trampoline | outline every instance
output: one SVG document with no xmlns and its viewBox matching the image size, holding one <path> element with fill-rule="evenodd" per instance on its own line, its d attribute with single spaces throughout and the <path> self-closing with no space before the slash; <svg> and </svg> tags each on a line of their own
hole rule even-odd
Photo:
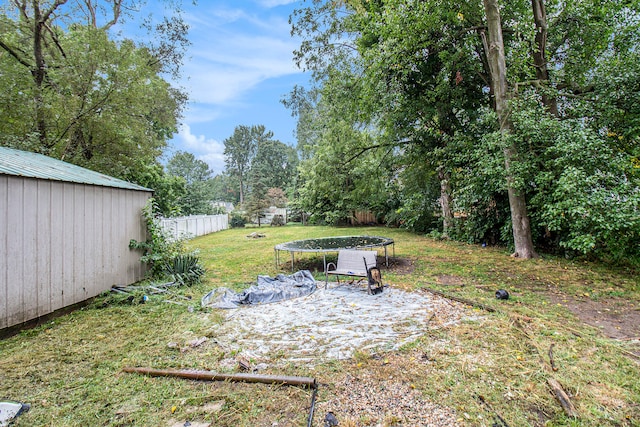
<svg viewBox="0 0 640 427">
<path fill-rule="evenodd" d="M 292 272 L 294 267 L 295 257 L 295 252 L 310 252 L 323 253 L 323 263 L 326 271 L 326 252 L 336 252 L 346 249 L 371 249 L 380 247 L 384 248 L 385 260 L 386 267 L 388 264 L 388 253 L 387 246 L 392 245 L 394 257 L 395 255 L 395 247 L 394 240 L 389 238 L 377 236 L 335 236 L 331 237 L 297 240 L 279 244 L 274 247 L 276 267 L 280 267 L 280 251 L 286 251 L 290 252 L 291 258 Z"/>
</svg>

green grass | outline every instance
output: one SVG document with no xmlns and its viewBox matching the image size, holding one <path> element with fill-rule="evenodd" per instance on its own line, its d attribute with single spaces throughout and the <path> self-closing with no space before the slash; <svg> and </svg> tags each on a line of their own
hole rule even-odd
<svg viewBox="0 0 640 427">
<path fill-rule="evenodd" d="M 305 426 L 310 396 L 304 389 L 253 384 L 210 383 L 166 378 L 151 378 L 121 372 L 124 366 L 189 369 L 234 370 L 219 362 L 234 356 L 215 344 L 215 327 L 225 320 L 218 312 L 199 309 L 199 298 L 218 285 L 241 290 L 259 274 L 290 273 L 289 253 L 281 253 L 282 266 L 276 268 L 273 248 L 277 243 L 306 238 L 360 234 L 379 235 L 395 239 L 395 257 L 413 260 L 414 269 L 407 274 L 383 270 L 385 284 L 418 292 L 425 286 L 496 308 L 495 314 L 470 308 L 471 319 L 456 325 L 433 327 L 419 340 L 385 356 L 391 362 L 381 370 L 380 361 L 360 351 L 349 361 L 326 360 L 312 369 L 304 365 L 272 363 L 265 374 L 313 376 L 330 387 L 319 390 L 319 401 L 328 397 L 331 383 L 347 375 L 380 374 L 380 381 L 393 369 L 395 379 L 407 381 L 429 398 L 456 411 L 462 426 L 491 426 L 497 413 L 512 426 L 640 426 L 640 401 L 639 360 L 632 356 L 634 342 L 606 339 L 598 329 L 583 324 L 564 306 L 550 302 L 549 293 L 598 301 L 620 297 L 640 310 L 640 280 L 634 272 L 588 263 L 552 258 L 524 261 L 512 258 L 504 250 L 433 240 L 397 229 L 286 226 L 228 230 L 192 240 L 189 245 L 198 249 L 207 272 L 202 284 L 178 290 L 181 305 L 165 303 L 166 296 L 151 295 L 148 304 L 118 302 L 114 297 L 100 298 L 90 306 L 0 342 L 0 397 L 30 403 L 33 409 L 18 419 L 16 426 L 162 426 L 185 420 L 207 421 L 216 426 Z M 581 416 L 576 420 L 568 419 L 546 385 L 549 378 L 556 378 L 570 394 Z M 302 254 L 298 266 L 318 267 L 318 255 Z M 492 296 L 497 288 L 508 289 L 513 298 L 500 302 Z M 210 339 L 200 347 L 189 348 L 188 341 L 206 335 Z M 552 344 L 557 371 L 550 370 L 548 353 Z M 264 238 L 250 239 L 245 236 L 254 230 L 266 234 Z M 323 414 L 317 414 L 314 426 L 320 426 Z M 482 395 L 490 408 L 478 400 Z"/>
</svg>

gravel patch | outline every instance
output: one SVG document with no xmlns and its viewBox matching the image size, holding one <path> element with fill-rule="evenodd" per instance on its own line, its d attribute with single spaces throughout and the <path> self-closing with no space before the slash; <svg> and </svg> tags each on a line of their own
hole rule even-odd
<svg viewBox="0 0 640 427">
<path fill-rule="evenodd" d="M 386 351 L 395 350 L 418 339 L 428 329 L 443 327 L 469 317 L 462 304 L 428 293 L 408 292 L 391 287 L 385 288 L 383 294 L 369 295 L 363 286 L 330 284 L 327 290 L 323 286 L 308 296 L 280 302 L 225 310 L 226 318 L 224 324 L 215 326 L 215 340 L 226 352 L 269 365 L 292 362 L 303 363 L 309 367 L 330 359 L 347 359 L 352 357 L 355 351 L 365 351 L 372 354 L 381 354 Z M 380 427 L 403 426 L 454 427 L 459 425 L 455 411 L 428 400 L 406 380 L 379 372 L 357 374 L 327 381 L 321 386 L 314 422 L 314 427 L 332 425 L 324 419 L 328 416 L 335 417 L 343 427 L 370 426 Z M 390 364 L 402 371 L 402 357 Z M 236 361 L 229 359 L 231 368 Z"/>
<path fill-rule="evenodd" d="M 430 294 L 410 293 L 389 286 L 379 295 L 369 295 L 363 286 L 330 284 L 327 290 L 322 286 L 311 295 L 282 302 L 244 307 L 229 310 L 223 326 L 216 326 L 216 341 L 224 348 L 249 358 L 266 361 L 279 360 L 301 362 L 312 364 L 330 359 L 349 359 L 356 350 L 373 352 L 395 350 L 421 336 L 426 328 L 458 322 L 464 315 L 463 305 Z"/>
<path fill-rule="evenodd" d="M 379 427 L 400 426 L 454 427 L 460 425 L 457 420 L 456 414 L 451 410 L 424 399 L 420 392 L 414 389 L 408 384 L 393 379 L 381 382 L 373 378 L 359 377 L 348 377 L 343 381 L 334 385 L 333 397 L 317 404 L 319 422 L 330 413 L 335 416 L 342 426 L 374 426 Z M 313 422 L 318 426 L 327 424 Z"/>
</svg>

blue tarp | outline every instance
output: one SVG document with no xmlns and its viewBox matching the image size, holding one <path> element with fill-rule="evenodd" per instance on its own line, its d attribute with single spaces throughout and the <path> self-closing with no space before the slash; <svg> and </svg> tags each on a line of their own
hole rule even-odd
<svg viewBox="0 0 640 427">
<path fill-rule="evenodd" d="M 266 276 L 258 276 L 256 285 L 253 285 L 242 292 L 238 293 L 223 287 L 214 289 L 202 297 L 201 304 L 204 307 L 221 308 L 237 308 L 243 305 L 250 305 L 277 302 L 308 295 L 314 292 L 317 287 L 315 280 L 309 270 L 302 270 L 290 275 L 286 275 L 280 274 L 273 278 Z"/>
</svg>

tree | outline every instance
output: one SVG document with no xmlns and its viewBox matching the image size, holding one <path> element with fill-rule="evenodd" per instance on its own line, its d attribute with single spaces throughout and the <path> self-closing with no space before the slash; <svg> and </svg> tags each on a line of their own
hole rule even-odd
<svg viewBox="0 0 640 427">
<path fill-rule="evenodd" d="M 211 187 L 213 200 L 236 203 L 239 199 L 239 195 L 238 190 L 239 186 L 234 178 L 226 170 L 222 173 L 215 176 L 211 179 Z"/>
<path fill-rule="evenodd" d="M 167 217 L 171 217 L 178 216 L 182 213 L 180 203 L 180 197 L 186 192 L 185 182 L 183 178 L 165 173 L 164 169 L 158 161 L 150 163 L 145 160 L 137 159 L 137 163 L 130 169 L 126 173 L 123 178 L 129 181 L 154 190 L 154 206 L 158 211 L 154 213 Z"/>
<path fill-rule="evenodd" d="M 212 172 L 209 167 L 208 164 L 201 160 L 196 159 L 192 153 L 181 151 L 177 151 L 169 160 L 167 164 L 167 170 L 170 174 L 181 177 L 185 180 L 188 185 L 198 182 L 204 182 L 210 179 Z"/>
<path fill-rule="evenodd" d="M 239 198 L 240 205 L 244 203 L 246 183 L 252 160 L 255 154 L 256 148 L 256 142 L 253 136 L 253 128 L 244 125 L 240 125 L 235 128 L 232 136 L 224 140 L 225 147 L 224 151 L 226 167 L 227 172 L 238 180 Z"/>
<path fill-rule="evenodd" d="M 169 85 L 162 77 L 162 73 L 178 70 L 187 41 L 184 36 L 188 27 L 180 25 L 179 4 L 175 4 L 178 14 L 149 29 L 158 37 L 146 45 L 126 39 L 114 41 L 109 30 L 136 8 L 137 3 L 118 0 L 56 0 L 51 2 L 12 0 L 3 9 L 0 48 L 5 54 L 0 59 L 3 74 L 10 76 L 14 84 L 4 88 L 8 93 L 0 98 L 4 102 L 1 115 L 11 119 L 0 124 L 0 133 L 17 144 L 22 138 L 28 142 L 23 147 L 110 174 L 122 177 L 140 156 L 154 162 L 165 146 L 167 138 L 174 132 L 186 98 L 183 93 Z M 18 100 L 22 108 L 9 110 L 9 99 Z M 35 144 L 24 135 L 34 135 L 39 141 Z"/>
<path fill-rule="evenodd" d="M 212 203 L 213 199 L 210 178 L 212 173 L 208 166 L 204 161 L 196 159 L 193 154 L 181 151 L 177 151 L 169 160 L 166 167 L 169 174 L 181 178 L 185 183 L 185 190 L 178 199 L 178 203 L 182 214 L 186 215 L 203 214 L 208 214 L 212 213 Z"/>
<path fill-rule="evenodd" d="M 551 195 L 564 193 L 568 187 L 578 192 L 570 198 L 580 205 L 597 193 L 605 188 L 631 210 L 618 208 L 618 212 L 633 212 L 634 190 L 638 188 L 637 171 L 621 168 L 620 164 L 638 164 L 637 87 L 640 10 L 637 3 L 618 0 L 610 2 L 515 1 L 499 5 L 495 0 L 476 2 L 409 1 L 405 0 L 324 2 L 317 0 L 292 15 L 293 32 L 304 38 L 296 57 L 302 65 L 313 70 L 315 87 L 307 91 L 297 87 L 286 102 L 299 117 L 297 137 L 303 158 L 299 203 L 324 218 L 345 214 L 347 206 L 367 192 L 366 181 L 356 181 L 339 167 L 364 165 L 372 153 L 392 168 L 384 173 L 387 189 L 398 198 L 381 205 L 400 221 L 413 224 L 421 216 L 410 212 L 432 210 L 436 195 L 430 190 L 435 176 L 439 181 L 443 231 L 453 224 L 452 235 L 463 240 L 514 244 L 517 255 L 527 258 L 535 255 L 532 241 L 550 247 L 593 251 L 613 247 L 605 229 L 591 224 L 594 235 L 586 236 L 585 221 L 552 221 L 548 214 L 559 201 Z M 592 146 L 605 147 L 592 162 L 581 162 L 585 174 L 563 175 L 554 166 L 558 164 L 578 166 L 571 158 L 577 151 L 559 149 L 559 145 L 572 146 L 563 133 L 570 133 L 586 152 L 594 152 Z M 345 189 L 333 203 L 326 203 L 327 181 Z M 536 126 L 522 115 L 536 117 L 540 122 L 558 121 L 557 125 Z M 608 177 L 604 182 L 587 175 L 600 170 Z M 585 186 L 569 185 L 569 178 L 581 176 Z M 453 209 L 465 214 L 458 220 L 451 219 Z M 603 218 L 606 210 L 590 210 Z M 549 156 L 551 147 L 562 159 Z M 625 216 L 624 224 L 636 224 Z M 611 222 L 621 220 L 611 213 Z M 579 245 L 592 240 L 594 245 Z"/>
<path fill-rule="evenodd" d="M 263 184 L 265 188 L 280 188 L 285 189 L 295 182 L 296 169 L 298 164 L 298 157 L 295 149 L 277 140 L 266 139 L 257 143 L 256 154 L 251 163 L 251 174 L 260 174 Z"/>
<path fill-rule="evenodd" d="M 509 117 L 507 75 L 501 19 L 497 0 L 483 0 L 486 14 L 488 35 L 486 49 L 490 71 L 496 111 L 500 133 L 503 139 L 506 139 L 513 128 Z M 515 250 L 515 255 L 522 258 L 529 259 L 537 256 L 534 249 L 529 218 L 524 193 L 517 188 L 511 175 L 512 163 L 517 155 L 516 147 L 507 141 L 504 148 L 505 169 L 507 180 L 507 184 Z"/>
<path fill-rule="evenodd" d="M 256 182 L 259 181 L 263 192 L 259 197 L 266 197 L 266 188 L 275 187 L 284 188 L 294 182 L 295 171 L 298 161 L 297 154 L 294 149 L 279 141 L 273 139 L 273 132 L 267 131 L 264 125 L 245 126 L 241 125 L 236 127 L 232 136 L 224 140 L 225 152 L 226 171 L 230 176 L 238 181 L 239 198 L 240 204 L 244 202 L 248 193 L 253 193 Z"/>
<path fill-rule="evenodd" d="M 285 192 L 280 188 L 269 188 L 267 191 L 267 199 L 269 202 L 270 206 L 275 206 L 279 208 L 285 208 L 287 203 L 287 198 Z"/>
</svg>

